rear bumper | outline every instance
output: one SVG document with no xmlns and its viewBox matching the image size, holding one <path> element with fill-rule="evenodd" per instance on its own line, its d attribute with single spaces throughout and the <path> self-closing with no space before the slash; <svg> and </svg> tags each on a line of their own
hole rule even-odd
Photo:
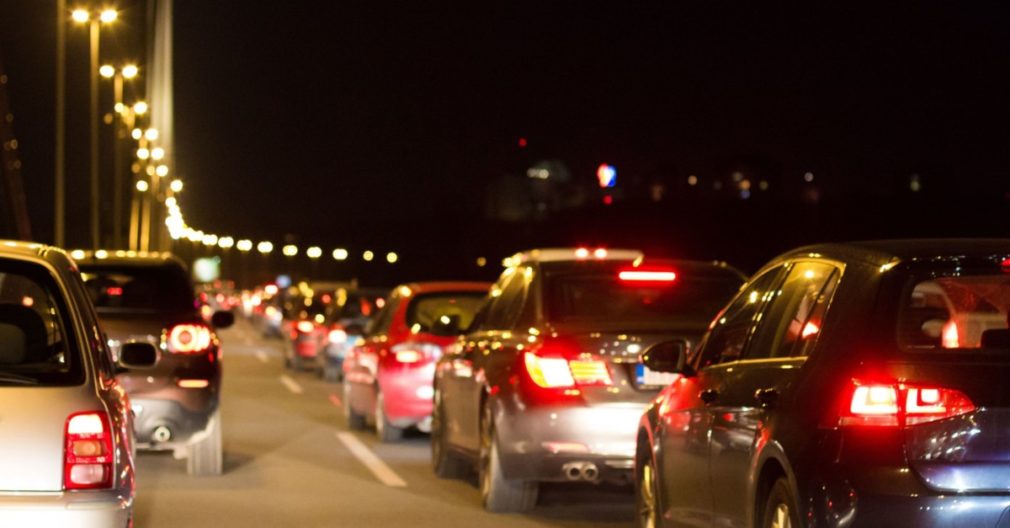
<svg viewBox="0 0 1010 528">
<path fill-rule="evenodd" d="M 596 480 L 618 483 L 631 483 L 637 426 L 645 408 L 644 404 L 621 403 L 590 406 L 567 407 L 545 406 L 520 409 L 512 404 L 502 404 L 502 414 L 496 422 L 499 448 L 502 454 L 503 471 L 506 477 L 512 479 L 561 482 L 575 480 L 566 474 L 566 466 L 585 463 L 595 465 L 598 475 Z"/>
<path fill-rule="evenodd" d="M 175 400 L 161 399 L 148 399 L 140 397 L 135 397 L 130 399 L 135 414 L 134 427 L 137 443 L 145 448 L 166 449 L 187 443 L 194 434 L 206 429 L 210 417 L 217 408 L 216 398 L 208 401 L 206 406 L 197 410 L 188 409 Z M 155 432 L 160 428 L 167 428 L 172 437 L 167 441 L 159 441 L 154 438 Z"/>
<path fill-rule="evenodd" d="M 434 363 L 419 366 L 401 367 L 394 370 L 379 370 L 379 383 L 385 403 L 385 415 L 390 422 L 399 427 L 405 427 L 429 423 L 433 408 L 432 398 L 433 394 L 432 384 L 434 375 Z"/>
<path fill-rule="evenodd" d="M 115 490 L 103 491 L 8 494 L 0 492 L 0 526 L 22 526 L 62 528 L 66 527 L 91 528 L 126 527 L 132 513 L 133 502 L 128 493 Z"/>
<path fill-rule="evenodd" d="M 893 526 L 913 526 L 917 528 L 965 528 L 969 527 L 1000 528 L 1010 528 L 1010 495 L 960 495 L 913 497 L 904 497 L 877 495 L 857 495 L 855 503 L 846 508 L 830 503 L 820 503 L 835 511 L 822 511 L 820 522 L 814 525 L 842 528 Z"/>
</svg>

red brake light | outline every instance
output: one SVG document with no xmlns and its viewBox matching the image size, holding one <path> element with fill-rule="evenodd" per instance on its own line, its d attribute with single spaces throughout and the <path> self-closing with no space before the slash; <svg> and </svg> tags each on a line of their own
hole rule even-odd
<svg viewBox="0 0 1010 528">
<path fill-rule="evenodd" d="M 563 357 L 551 356 L 544 356 L 531 352 L 526 352 L 524 356 L 524 362 L 527 373 L 535 384 L 542 388 L 563 389 L 569 389 L 577 386 L 598 385 L 610 385 L 612 381 L 607 363 L 601 359 L 581 357 L 569 360 Z"/>
<path fill-rule="evenodd" d="M 296 326 L 298 331 L 305 333 L 310 333 L 314 331 L 315 325 L 310 321 L 303 320 L 298 322 Z"/>
<path fill-rule="evenodd" d="M 187 354 L 196 353 L 200 353 L 211 347 L 212 335 L 209 327 L 202 324 L 181 324 L 172 327 L 168 334 L 168 348 L 169 352 Z"/>
<path fill-rule="evenodd" d="M 959 348 L 960 344 L 959 333 L 958 327 L 955 321 L 950 320 L 943 326 L 941 338 L 941 343 L 943 348 Z"/>
<path fill-rule="evenodd" d="M 395 355 L 396 360 L 401 363 L 416 363 L 424 359 L 424 355 L 420 352 L 416 350 L 408 349 L 406 350 L 401 350 L 396 352 Z"/>
<path fill-rule="evenodd" d="M 92 411 L 91 412 L 77 413 L 68 417 L 65 428 L 65 451 L 63 484 L 65 489 L 94 489 L 111 487 L 113 475 L 113 453 L 108 415 L 104 412 Z"/>
<path fill-rule="evenodd" d="M 1010 273 L 1010 256 L 1002 261 L 1001 267 L 1002 271 L 1006 273 Z"/>
<path fill-rule="evenodd" d="M 122 296 L 123 292 L 123 288 L 118 286 L 115 286 L 106 288 L 106 295 L 116 297 Z"/>
<path fill-rule="evenodd" d="M 972 412 L 976 407 L 966 395 L 957 390 L 937 387 L 902 384 L 862 384 L 854 381 L 855 386 L 846 412 L 839 421 L 840 426 L 909 426 L 936 421 Z"/>
<path fill-rule="evenodd" d="M 673 269 L 664 267 L 633 267 L 620 270 L 617 277 L 623 282 L 627 282 L 652 285 L 666 285 L 673 282 L 677 279 L 677 274 Z"/>
</svg>

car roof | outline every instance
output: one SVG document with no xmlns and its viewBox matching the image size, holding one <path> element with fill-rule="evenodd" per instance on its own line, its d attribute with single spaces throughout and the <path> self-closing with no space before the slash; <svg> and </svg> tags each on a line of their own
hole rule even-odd
<svg viewBox="0 0 1010 528">
<path fill-rule="evenodd" d="M 709 261 L 678 259 L 656 259 L 644 258 L 641 262 L 642 268 L 659 267 L 669 267 L 675 271 L 691 273 L 711 273 L 731 275 L 743 281 L 748 277 L 743 272 L 723 261 Z M 627 266 L 627 262 L 622 260 L 598 261 L 593 258 L 586 261 L 556 261 L 543 264 L 541 268 L 550 273 L 563 272 L 582 269 L 589 270 L 612 270 L 618 267 Z"/>
<path fill-rule="evenodd" d="M 413 294 L 417 294 L 434 293 L 450 291 L 476 291 L 487 292 L 493 284 L 488 282 L 466 281 L 430 281 L 428 282 L 415 282 L 402 285 L 401 287 L 409 288 Z"/>
<path fill-rule="evenodd" d="M 184 262 L 169 252 L 137 252 L 121 250 L 112 251 L 106 250 L 74 250 L 69 254 L 79 265 L 86 266 L 108 265 L 119 266 L 149 266 L 174 265 L 186 268 Z"/>
<path fill-rule="evenodd" d="M 506 267 L 527 263 L 563 262 L 568 261 L 633 261 L 644 257 L 644 252 L 635 249 L 575 247 L 556 247 L 552 248 L 538 248 L 520 252 L 504 260 Z M 594 253 L 600 249 L 606 250 L 606 254 L 601 257 Z M 578 256 L 579 251 L 586 251 L 586 256 Z"/>
<path fill-rule="evenodd" d="M 59 269 L 74 268 L 71 258 L 61 249 L 57 247 L 39 243 L 27 241 L 7 240 L 0 240 L 0 257 L 16 258 L 22 260 L 42 260 Z"/>
<path fill-rule="evenodd" d="M 894 262 L 936 260 L 944 260 L 956 258 L 979 259 L 1010 255 L 1010 239 L 991 239 L 949 238 L 947 239 L 909 239 L 873 240 L 813 245 L 795 249 L 779 256 L 774 262 L 806 256 L 820 256 L 845 261 L 860 261 L 870 265 L 879 266 Z"/>
</svg>

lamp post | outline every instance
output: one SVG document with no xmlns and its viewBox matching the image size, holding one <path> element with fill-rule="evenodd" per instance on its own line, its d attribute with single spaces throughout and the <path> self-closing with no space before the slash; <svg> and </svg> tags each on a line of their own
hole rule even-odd
<svg viewBox="0 0 1010 528">
<path fill-rule="evenodd" d="M 89 23 L 90 49 L 90 153 L 90 203 L 91 215 L 90 228 L 93 248 L 97 249 L 101 246 L 100 225 L 99 221 L 100 213 L 99 155 L 98 102 L 100 25 L 104 23 L 108 24 L 114 22 L 118 17 L 118 12 L 112 9 L 107 9 L 94 13 L 84 9 L 77 9 L 72 14 L 72 19 L 79 24 Z"/>
<path fill-rule="evenodd" d="M 127 109 L 123 103 L 123 87 L 124 79 L 129 80 L 135 79 L 139 71 L 135 64 L 127 64 L 119 68 L 109 65 L 104 65 L 98 70 L 102 77 L 113 80 L 114 102 L 114 110 L 119 119 L 113 119 L 114 152 L 113 177 L 113 244 L 115 248 L 122 248 L 123 220 L 123 143 L 126 138 L 124 124 L 132 128 L 133 116 L 132 109 Z M 122 123 L 125 119 L 128 123 Z"/>
</svg>

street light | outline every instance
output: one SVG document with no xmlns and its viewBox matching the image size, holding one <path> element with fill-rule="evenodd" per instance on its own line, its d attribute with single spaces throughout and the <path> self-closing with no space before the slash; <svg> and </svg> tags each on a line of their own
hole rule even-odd
<svg viewBox="0 0 1010 528">
<path fill-rule="evenodd" d="M 363 259 L 368 262 L 371 262 L 374 258 L 374 254 L 371 250 L 367 250 L 363 252 Z"/>
<path fill-rule="evenodd" d="M 133 108 L 135 115 L 145 115 L 149 109 L 149 105 L 143 101 L 139 101 L 134 104 Z"/>
<path fill-rule="evenodd" d="M 161 147 L 156 147 L 150 150 L 151 159 L 158 161 L 162 160 L 165 156 L 165 150 Z"/>
<path fill-rule="evenodd" d="M 170 188 L 173 193 L 178 193 L 182 191 L 184 186 L 182 180 L 175 179 L 170 184 Z"/>
<path fill-rule="evenodd" d="M 248 239 L 244 239 L 237 241 L 236 246 L 239 251 L 245 253 L 251 251 L 253 247 L 253 242 Z"/>
<path fill-rule="evenodd" d="M 387 263 L 394 264 L 398 261 L 398 257 L 397 253 L 393 252 L 388 252 L 386 256 Z"/>
<path fill-rule="evenodd" d="M 90 165 L 91 231 L 92 243 L 95 248 L 101 246 L 99 221 L 100 213 L 99 150 L 99 134 L 98 97 L 100 25 L 114 22 L 119 14 L 113 9 L 106 9 L 94 15 L 85 9 L 75 9 L 72 14 L 72 19 L 79 24 L 89 24 L 90 47 L 90 123 L 91 127 L 90 148 L 91 154 Z"/>
<path fill-rule="evenodd" d="M 306 255 L 311 259 L 319 259 L 322 255 L 322 248 L 315 246 L 311 246 L 306 251 Z"/>
<path fill-rule="evenodd" d="M 288 257 L 295 257 L 298 253 L 298 247 L 292 244 L 288 244 L 290 245 L 285 245 L 282 249 L 283 254 Z"/>
<path fill-rule="evenodd" d="M 156 167 L 156 175 L 160 177 L 164 177 L 168 175 L 169 171 L 169 169 L 167 165 L 161 164 Z"/>
<path fill-rule="evenodd" d="M 136 189 L 140 192 L 147 192 L 149 189 L 149 185 L 147 181 L 143 180 L 138 180 L 136 184 Z"/>
<path fill-rule="evenodd" d="M 273 244 L 268 241 L 263 241 L 258 244 L 257 249 L 260 253 L 264 254 L 268 254 L 272 252 L 274 248 Z"/>
<path fill-rule="evenodd" d="M 122 243 L 123 181 L 123 142 L 125 135 L 122 121 L 127 121 L 126 126 L 132 127 L 134 116 L 130 115 L 123 101 L 124 79 L 133 79 L 138 75 L 139 69 L 135 64 L 125 64 L 120 69 L 110 64 L 104 64 L 99 70 L 101 77 L 113 80 L 114 106 L 115 113 L 120 116 L 122 120 L 115 120 L 113 134 L 114 146 L 113 169 L 113 243 L 115 247 L 121 247 Z"/>
<path fill-rule="evenodd" d="M 349 252 L 345 249 L 341 248 L 336 248 L 332 253 L 333 258 L 338 261 L 342 261 L 346 260 L 349 256 Z"/>
<path fill-rule="evenodd" d="M 218 242 L 219 247 L 223 249 L 229 249 L 235 246 L 235 241 L 231 236 L 226 236 L 220 238 Z"/>
</svg>

